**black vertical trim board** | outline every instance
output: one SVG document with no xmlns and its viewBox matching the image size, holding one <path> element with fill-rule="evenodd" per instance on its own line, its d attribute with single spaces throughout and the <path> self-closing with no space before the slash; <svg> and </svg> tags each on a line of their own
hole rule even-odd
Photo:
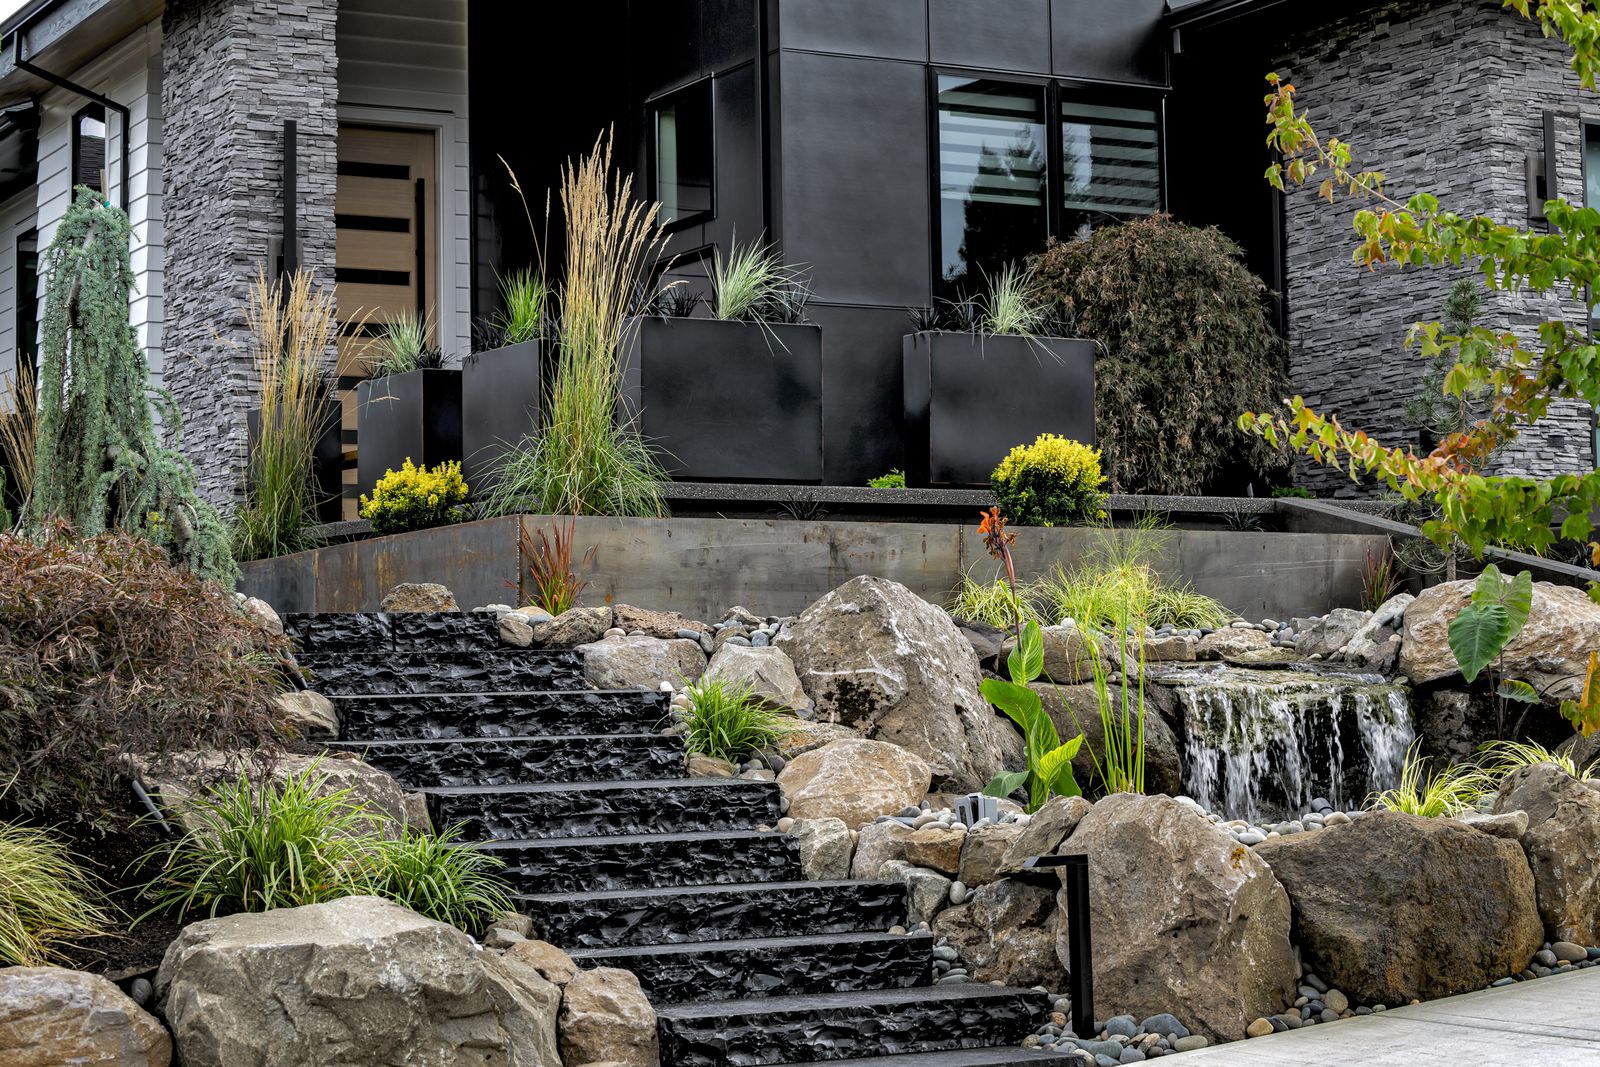
<svg viewBox="0 0 1600 1067">
<path fill-rule="evenodd" d="M 298 150 L 297 120 L 287 118 L 284 122 L 283 195 L 283 237 L 282 270 L 285 275 L 292 275 L 299 269 L 298 245 Z"/>
<path fill-rule="evenodd" d="M 426 179 L 418 178 L 415 183 L 416 251 L 416 268 L 417 310 L 419 315 L 426 316 L 428 312 L 426 292 L 427 269 L 426 212 Z"/>
</svg>

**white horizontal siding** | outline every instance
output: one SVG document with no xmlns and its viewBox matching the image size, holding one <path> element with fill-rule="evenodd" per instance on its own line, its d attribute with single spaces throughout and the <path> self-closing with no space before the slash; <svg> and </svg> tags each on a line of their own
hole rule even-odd
<svg viewBox="0 0 1600 1067">
<path fill-rule="evenodd" d="M 0 379 L 15 374 L 17 353 L 16 310 L 19 300 L 31 302 L 33 294 L 19 294 L 17 290 L 17 237 L 34 226 L 35 206 L 33 191 L 29 189 L 17 194 L 0 206 Z"/>
<path fill-rule="evenodd" d="M 374 124 L 389 122 L 397 126 L 429 125 L 438 129 L 439 173 L 435 182 L 439 195 L 434 198 L 439 242 L 437 321 L 441 324 L 441 343 L 448 355 L 465 355 L 471 342 L 470 156 L 468 143 L 467 0 L 340 0 L 337 35 L 340 116 Z"/>
</svg>

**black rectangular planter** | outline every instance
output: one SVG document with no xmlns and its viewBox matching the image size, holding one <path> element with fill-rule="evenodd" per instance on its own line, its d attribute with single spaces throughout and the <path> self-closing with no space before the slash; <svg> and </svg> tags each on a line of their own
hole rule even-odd
<svg viewBox="0 0 1600 1067">
<path fill-rule="evenodd" d="M 473 499 L 481 499 L 490 488 L 504 454 L 537 428 L 541 398 L 541 342 L 536 338 L 466 356 L 461 371 L 461 409 L 463 473 Z"/>
<path fill-rule="evenodd" d="M 341 406 L 336 399 L 329 397 L 319 402 L 318 423 L 320 428 L 313 451 L 312 479 L 316 498 L 318 520 L 322 522 L 336 522 L 342 518 L 343 453 L 341 419 Z M 259 432 L 260 412 L 259 408 L 247 412 L 247 438 L 249 451 L 254 454 Z"/>
<path fill-rule="evenodd" d="M 904 336 L 903 361 L 907 485 L 950 487 L 988 486 L 994 468 L 1015 445 L 1029 443 L 1046 431 L 1091 445 L 1095 444 L 1094 347 L 1092 340 L 933 331 Z"/>
<path fill-rule="evenodd" d="M 444 462 L 462 459 L 461 370 L 452 369 L 427 369 L 369 379 L 358 384 L 358 490 L 369 496 L 375 483 L 389 470 L 398 470 L 408 458 L 417 466 L 434 466 Z"/>
<path fill-rule="evenodd" d="M 672 478 L 686 480 L 816 483 L 822 480 L 822 337 L 820 327 L 808 324 L 765 324 L 709 319 L 647 317 L 630 320 L 622 383 L 623 409 L 655 449 Z"/>
</svg>

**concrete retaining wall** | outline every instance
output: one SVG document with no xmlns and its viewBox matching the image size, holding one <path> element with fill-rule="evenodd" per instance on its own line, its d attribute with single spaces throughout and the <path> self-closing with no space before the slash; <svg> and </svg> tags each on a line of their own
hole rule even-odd
<svg viewBox="0 0 1600 1067">
<path fill-rule="evenodd" d="M 943 602 L 965 568 L 986 580 L 996 572 L 972 525 L 695 518 L 656 520 L 589 517 L 576 520 L 577 556 L 595 547 L 594 563 L 583 570 L 588 603 L 622 602 L 714 620 L 735 603 L 762 614 L 796 614 L 819 597 L 855 575 L 872 574 L 899 581 L 930 601 Z M 240 590 L 268 601 L 281 611 L 374 611 L 385 591 L 401 581 L 438 581 L 452 588 L 464 609 L 488 603 L 525 603 L 513 585 L 519 577 L 518 526 L 550 528 L 559 519 L 529 516 L 494 519 L 409 534 L 371 539 L 244 565 Z M 1387 538 L 1373 534 L 1245 532 L 1172 530 L 1160 569 L 1251 619 L 1316 614 L 1337 606 L 1358 606 L 1365 554 L 1382 550 Z M 1015 552 L 1021 577 L 1042 575 L 1058 563 L 1070 567 L 1104 542 L 1105 530 L 1020 529 Z"/>
</svg>

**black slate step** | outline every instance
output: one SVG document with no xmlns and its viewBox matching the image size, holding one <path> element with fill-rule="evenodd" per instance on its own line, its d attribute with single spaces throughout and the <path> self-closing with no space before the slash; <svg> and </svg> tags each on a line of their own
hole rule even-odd
<svg viewBox="0 0 1600 1067">
<path fill-rule="evenodd" d="M 300 666 L 314 673 L 308 686 L 328 697 L 374 695 L 473 692 L 513 692 L 586 689 L 581 655 L 572 651 L 513 650 L 436 652 L 407 650 L 303 653 L 296 658 Z"/>
<path fill-rule="evenodd" d="M 1051 1010 L 1048 994 L 968 983 L 915 988 L 663 1005 L 657 1008 L 662 1064 L 677 1067 L 798 1063 L 1018 1045 Z"/>
<path fill-rule="evenodd" d="M 726 778 L 679 778 L 670 780 L 501 786 L 465 786 L 425 790 L 435 825 L 463 824 L 460 836 L 472 840 L 546 839 L 719 830 L 751 830 L 762 824 L 773 825 L 780 817 L 781 792 L 775 783 Z"/>
<path fill-rule="evenodd" d="M 480 847 L 506 861 L 504 874 L 517 893 L 570 893 L 667 886 L 798 880 L 802 876 L 797 843 L 792 836 L 775 832 L 721 831 L 711 832 L 489 842 Z"/>
<path fill-rule="evenodd" d="M 501 647 L 497 619 L 493 614 L 468 612 L 446 613 L 407 612 L 403 613 L 360 612 L 356 613 L 289 613 L 282 618 L 286 635 L 295 640 L 301 652 L 416 650 L 444 651 L 495 650 Z"/>
<path fill-rule="evenodd" d="M 751 997 L 906 988 L 931 981 L 933 937 L 929 934 L 848 933 L 807 936 L 735 940 L 657 946 L 580 950 L 571 954 L 580 967 L 618 967 L 635 973 L 652 1004 L 744 999 Z"/>
<path fill-rule="evenodd" d="M 585 781 L 654 780 L 680 777 L 685 769 L 681 740 L 655 733 L 599 736 L 569 736 L 337 742 L 327 747 L 349 750 L 412 788 L 476 785 L 483 786 Z"/>
<path fill-rule="evenodd" d="M 411 694 L 337 697 L 344 740 L 425 739 L 551 735 L 593 735 L 656 732 L 671 713 L 668 693 L 637 691 L 558 690 L 554 691 Z"/>
<path fill-rule="evenodd" d="M 1010 1046 L 978 1048 L 936 1052 L 912 1053 L 890 1056 L 853 1058 L 849 1061 L 852 1067 L 1033 1067 L 1043 1061 L 1062 1062 L 1062 1056 L 1056 1053 Z"/>
<path fill-rule="evenodd" d="M 905 921 L 906 905 L 904 883 L 839 880 L 665 887 L 598 892 L 534 894 L 517 897 L 518 909 L 533 917 L 536 936 L 569 950 L 589 948 L 717 941 L 745 937 L 773 937 L 886 930 Z"/>
</svg>

